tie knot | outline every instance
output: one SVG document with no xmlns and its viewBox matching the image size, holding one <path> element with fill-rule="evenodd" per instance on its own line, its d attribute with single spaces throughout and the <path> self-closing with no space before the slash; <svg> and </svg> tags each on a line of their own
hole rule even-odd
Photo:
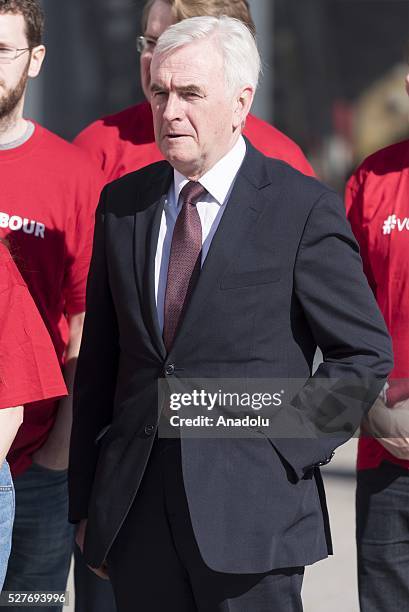
<svg viewBox="0 0 409 612">
<path fill-rule="evenodd" d="M 195 205 L 196 203 L 207 191 L 199 182 L 189 181 L 183 188 L 180 194 L 184 203 L 188 204 Z"/>
</svg>

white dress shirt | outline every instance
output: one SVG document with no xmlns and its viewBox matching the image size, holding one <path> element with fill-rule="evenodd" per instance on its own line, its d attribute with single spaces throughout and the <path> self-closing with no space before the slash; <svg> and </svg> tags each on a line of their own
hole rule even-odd
<svg viewBox="0 0 409 612">
<path fill-rule="evenodd" d="M 208 253 L 213 237 L 217 229 L 231 193 L 239 170 L 246 154 L 246 147 L 244 139 L 241 135 L 234 147 L 205 174 L 200 178 L 199 183 L 209 192 L 196 203 L 202 227 L 202 266 Z M 170 188 L 164 205 L 159 234 L 155 260 L 155 292 L 157 311 L 160 328 L 163 331 L 164 315 L 164 305 L 171 245 L 173 233 L 177 217 L 182 207 L 182 202 L 179 197 L 182 189 L 190 181 L 184 176 L 174 169 L 174 180 Z"/>
</svg>

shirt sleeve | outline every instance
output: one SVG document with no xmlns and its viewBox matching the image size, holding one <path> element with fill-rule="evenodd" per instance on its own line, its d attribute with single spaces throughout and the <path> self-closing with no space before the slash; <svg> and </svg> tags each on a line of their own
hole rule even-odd
<svg viewBox="0 0 409 612">
<path fill-rule="evenodd" d="M 7 285 L 3 282 L 0 287 L 0 409 L 22 405 L 32 402 L 66 395 L 67 391 L 55 351 L 48 333 L 41 317 L 24 282 L 11 260 L 5 263 L 1 262 L 2 272 L 7 280 Z"/>
<path fill-rule="evenodd" d="M 95 213 L 101 191 L 105 183 L 102 173 L 92 164 L 84 164 L 84 171 L 82 176 L 78 181 L 75 196 L 75 204 L 70 224 L 69 233 L 66 237 L 67 251 L 67 256 L 63 290 L 64 292 L 66 315 L 73 315 L 85 312 L 86 296 L 86 285 L 92 251 Z"/>
</svg>

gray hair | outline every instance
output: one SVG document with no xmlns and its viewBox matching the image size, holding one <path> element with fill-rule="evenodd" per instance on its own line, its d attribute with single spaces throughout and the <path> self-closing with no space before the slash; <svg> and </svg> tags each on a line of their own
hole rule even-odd
<svg viewBox="0 0 409 612">
<path fill-rule="evenodd" d="M 261 60 L 255 40 L 251 32 L 242 22 L 237 19 L 225 16 L 216 17 L 206 16 L 189 18 L 169 27 L 159 38 L 155 50 L 155 55 L 167 55 L 184 46 L 199 40 L 215 37 L 219 45 L 223 56 L 226 84 L 230 92 L 234 93 L 242 87 L 249 85 L 256 90 L 261 70 Z"/>
</svg>

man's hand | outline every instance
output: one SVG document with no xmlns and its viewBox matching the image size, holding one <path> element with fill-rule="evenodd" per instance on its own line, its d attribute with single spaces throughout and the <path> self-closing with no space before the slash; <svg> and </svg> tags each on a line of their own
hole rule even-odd
<svg viewBox="0 0 409 612">
<path fill-rule="evenodd" d="M 369 411 L 362 423 L 363 429 L 376 439 L 389 453 L 402 460 L 409 460 L 409 399 L 401 401 L 389 407 L 378 397 L 371 409 Z"/>
<path fill-rule="evenodd" d="M 108 566 L 105 560 L 104 562 L 100 568 L 94 568 L 88 565 L 87 566 L 91 571 L 99 577 L 104 580 L 110 580 L 108 569 Z"/>
<path fill-rule="evenodd" d="M 79 522 L 79 524 L 77 528 L 75 541 L 81 552 L 83 554 L 84 543 L 86 530 L 88 521 L 85 519 Z M 105 580 L 109 580 L 108 566 L 105 560 L 100 568 L 94 568 L 88 565 L 87 567 L 92 571 L 99 577 Z"/>
<path fill-rule="evenodd" d="M 86 530 L 88 521 L 87 519 L 84 519 L 79 522 L 76 531 L 75 541 L 81 552 L 82 553 L 83 553 L 84 543 Z"/>
</svg>

